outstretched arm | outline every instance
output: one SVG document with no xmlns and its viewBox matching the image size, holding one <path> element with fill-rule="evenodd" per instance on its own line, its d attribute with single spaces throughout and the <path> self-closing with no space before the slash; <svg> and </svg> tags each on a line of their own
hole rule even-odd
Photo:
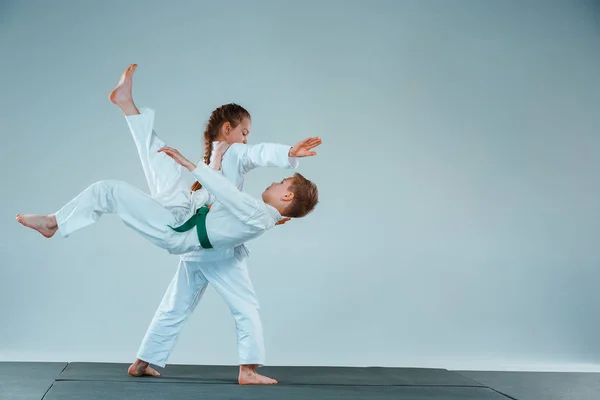
<svg viewBox="0 0 600 400">
<path fill-rule="evenodd" d="M 322 143 L 320 138 L 308 138 L 293 146 L 271 143 L 263 143 L 255 145 L 247 145 L 239 143 L 235 143 L 229 148 L 228 152 L 232 153 L 239 166 L 238 168 L 245 173 L 255 168 L 262 167 L 297 168 L 299 164 L 298 158 L 316 155 L 316 152 L 310 150 Z"/>
<path fill-rule="evenodd" d="M 253 169 L 261 167 L 297 168 L 299 164 L 297 159 L 289 156 L 289 151 L 291 146 L 281 144 L 269 143 L 262 143 L 254 145 L 248 145 L 239 143 L 235 143 L 229 148 L 227 157 L 234 157 L 238 170 L 242 173 L 246 173 Z"/>
<path fill-rule="evenodd" d="M 178 150 L 168 147 L 163 147 L 157 151 L 162 152 L 173 159 L 179 164 L 188 169 L 194 176 L 223 206 L 227 208 L 239 219 L 244 222 L 251 218 L 260 208 L 261 202 L 253 197 L 238 190 L 237 187 L 221 174 L 202 162 L 197 166 L 183 156 Z"/>
<path fill-rule="evenodd" d="M 256 145 L 247 145 L 239 143 L 235 143 L 231 145 L 221 142 L 215 147 L 212 159 L 218 164 L 217 170 L 221 167 L 221 162 L 228 163 L 230 170 L 235 170 L 242 176 L 251 170 L 258 167 L 298 168 L 298 158 L 313 156 L 317 154 L 313 149 L 321 144 L 322 140 L 318 137 L 312 137 L 303 140 L 291 147 L 286 145 L 270 143 L 263 143 Z M 291 219 L 286 217 L 278 221 L 275 225 L 282 225 Z M 225 151 L 230 155 L 221 161 Z"/>
</svg>

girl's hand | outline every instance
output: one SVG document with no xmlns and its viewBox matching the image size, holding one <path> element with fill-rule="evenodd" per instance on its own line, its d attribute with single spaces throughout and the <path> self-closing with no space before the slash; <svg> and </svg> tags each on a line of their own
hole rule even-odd
<svg viewBox="0 0 600 400">
<path fill-rule="evenodd" d="M 309 138 L 305 139 L 298 143 L 292 148 L 289 151 L 288 156 L 297 158 L 310 156 L 314 156 L 318 153 L 310 150 L 318 146 L 322 143 L 321 139 L 317 137 L 312 137 L 314 138 Z"/>
</svg>

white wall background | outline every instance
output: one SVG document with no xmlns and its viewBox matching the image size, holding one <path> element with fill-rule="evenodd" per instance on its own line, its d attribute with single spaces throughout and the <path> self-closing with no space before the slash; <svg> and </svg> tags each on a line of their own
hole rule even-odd
<svg viewBox="0 0 600 400">
<path fill-rule="evenodd" d="M 600 5 L 591 1 L 428 1 L 224 1 L 31 1 L 1 0 L 0 5 L 0 115 L 2 191 L 0 198 L 0 360 L 131 361 L 179 260 L 146 242 L 111 216 L 72 237 L 47 240 L 14 222 L 16 212 L 51 213 L 97 179 L 121 179 L 145 189 L 145 180 L 124 119 L 106 97 L 128 63 L 139 63 L 133 90 L 138 104 L 157 109 L 156 130 L 172 145 L 196 160 L 202 156 L 201 133 L 211 110 L 226 102 L 239 102 L 254 116 L 250 141 L 290 143 L 315 134 L 325 139 L 317 158 L 303 161 L 300 171 L 319 184 L 322 202 L 312 216 L 275 229 L 249 244 L 251 274 L 260 299 L 269 365 L 429 366 L 450 368 L 595 369 L 600 363 L 600 252 L 597 245 L 600 232 Z M 227 307 L 211 288 L 182 333 L 170 363 L 237 364 L 235 332 Z M 258 195 L 267 184 L 286 175 L 286 170 L 253 171 L 246 180 L 246 191 Z"/>
</svg>

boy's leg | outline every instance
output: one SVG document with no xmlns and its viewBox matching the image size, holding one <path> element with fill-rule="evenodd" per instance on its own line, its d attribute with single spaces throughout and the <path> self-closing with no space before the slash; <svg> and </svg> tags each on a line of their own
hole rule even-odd
<svg viewBox="0 0 600 400">
<path fill-rule="evenodd" d="M 162 153 L 156 151 L 166 145 L 153 130 L 155 114 L 153 110 L 144 108 L 138 109 L 132 98 L 132 80 L 137 65 L 132 64 L 123 73 L 117 86 L 109 96 L 110 100 L 120 108 L 124 114 L 134 140 L 151 194 L 156 197 L 176 191 L 185 190 L 189 191 L 193 179 L 187 170 Z"/>
<path fill-rule="evenodd" d="M 174 226 L 178 223 L 172 213 L 147 194 L 125 182 L 111 180 L 95 182 L 51 216 L 45 218 L 55 218 L 56 228 L 64 238 L 75 232 L 94 223 L 104 214 L 117 214 L 125 224 L 150 241 L 161 248 L 169 250 L 180 239 L 175 235 L 180 235 L 172 230 L 169 225 Z M 20 215 L 21 219 L 19 222 L 44 234 L 41 230 L 27 224 L 37 216 Z"/>
</svg>

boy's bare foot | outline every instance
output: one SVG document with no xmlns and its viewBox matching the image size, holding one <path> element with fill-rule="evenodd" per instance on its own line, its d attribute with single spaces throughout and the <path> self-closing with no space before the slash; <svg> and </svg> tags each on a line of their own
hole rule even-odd
<svg viewBox="0 0 600 400">
<path fill-rule="evenodd" d="M 18 222 L 25 226 L 33 229 L 37 231 L 47 238 L 51 238 L 57 231 L 58 227 L 56 219 L 54 215 L 46 215 L 24 214 L 17 214 L 16 217 L 17 222 Z"/>
<path fill-rule="evenodd" d="M 128 369 L 128 374 L 135 377 L 148 376 L 160 376 L 160 373 L 151 367 L 150 368 L 149 363 L 137 359 Z"/>
<path fill-rule="evenodd" d="M 109 95 L 109 100 L 116 105 L 127 115 L 135 115 L 139 114 L 139 111 L 134 104 L 132 96 L 132 87 L 133 75 L 137 67 L 137 64 L 131 64 L 123 73 L 117 85 Z"/>
</svg>

